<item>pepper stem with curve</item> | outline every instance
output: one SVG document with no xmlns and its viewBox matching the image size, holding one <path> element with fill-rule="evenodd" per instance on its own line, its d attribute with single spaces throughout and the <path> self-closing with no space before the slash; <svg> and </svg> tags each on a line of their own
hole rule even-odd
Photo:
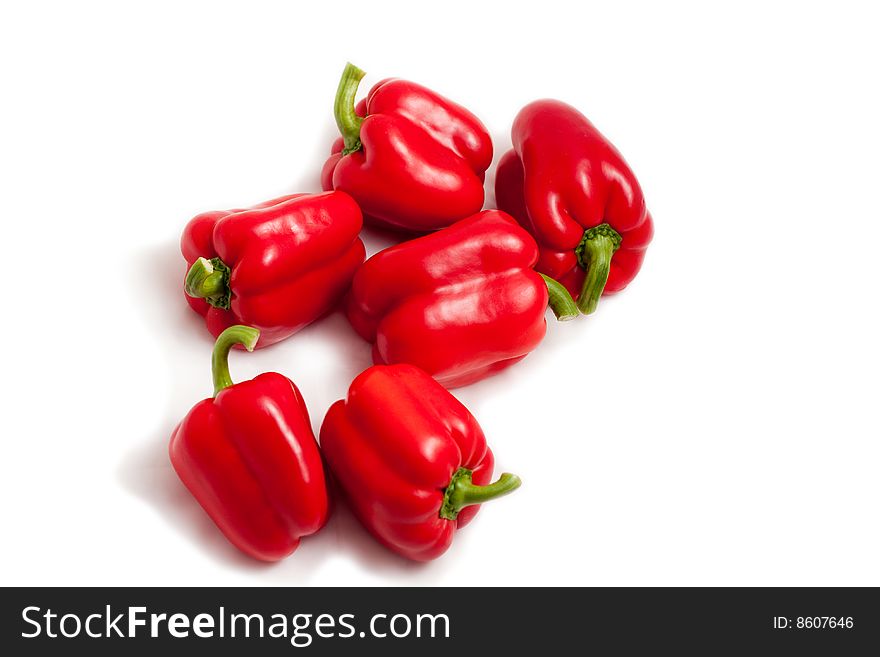
<svg viewBox="0 0 880 657">
<path fill-rule="evenodd" d="M 540 274 L 548 288 L 549 300 L 548 304 L 558 321 L 569 321 L 579 316 L 580 312 L 577 305 L 566 288 L 556 280 L 544 274 Z"/>
<path fill-rule="evenodd" d="M 260 335 L 260 331 L 252 327 L 241 325 L 234 325 L 224 330 L 217 338 L 212 354 L 212 369 L 214 388 L 214 396 L 224 389 L 233 385 L 229 370 L 228 358 L 230 350 L 237 344 L 242 344 L 248 352 L 253 352 Z"/>
<path fill-rule="evenodd" d="M 587 229 L 575 251 L 579 265 L 585 270 L 586 274 L 577 303 L 578 307 L 583 314 L 587 315 L 594 312 L 607 282 L 610 271 L 610 266 L 613 255 L 619 247 L 622 239 L 619 233 L 606 223 Z"/>
<path fill-rule="evenodd" d="M 466 468 L 459 468 L 455 473 L 445 491 L 442 505 L 439 512 L 440 517 L 449 520 L 455 520 L 462 509 L 468 506 L 483 503 L 508 494 L 521 486 L 521 480 L 518 476 L 508 473 L 501 474 L 498 480 L 490 484 L 483 486 L 473 484 L 472 479 L 473 471 Z"/>
<path fill-rule="evenodd" d="M 334 104 L 334 114 L 338 128 L 344 140 L 344 148 L 341 154 L 346 155 L 361 148 L 360 131 L 363 118 L 357 115 L 355 108 L 355 99 L 360 81 L 365 76 L 365 72 L 349 62 L 345 67 L 337 91 Z"/>
<path fill-rule="evenodd" d="M 230 308 L 229 269 L 219 258 L 207 259 L 203 257 L 199 257 L 190 268 L 185 279 L 185 293 L 191 297 L 204 299 L 212 306 L 226 310 Z"/>
</svg>

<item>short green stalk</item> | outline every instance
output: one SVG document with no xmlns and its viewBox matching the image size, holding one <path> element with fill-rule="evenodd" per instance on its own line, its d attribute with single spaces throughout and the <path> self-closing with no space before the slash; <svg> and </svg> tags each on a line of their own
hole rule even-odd
<svg viewBox="0 0 880 657">
<path fill-rule="evenodd" d="M 360 82 L 366 73 L 349 62 L 346 65 L 340 80 L 334 104 L 334 114 L 338 128 L 344 140 L 343 156 L 361 149 L 360 131 L 363 118 L 357 115 L 355 108 L 355 99 Z"/>
<path fill-rule="evenodd" d="M 212 355 L 212 369 L 214 388 L 214 396 L 224 389 L 233 385 L 229 370 L 228 358 L 230 350 L 237 344 L 242 344 L 248 352 L 253 351 L 260 335 L 260 331 L 252 327 L 241 325 L 234 325 L 224 330 L 216 340 Z"/>
<path fill-rule="evenodd" d="M 193 264 L 189 270 L 185 280 L 185 291 L 191 297 L 204 299 L 211 305 L 221 309 L 228 310 L 230 306 L 231 294 L 229 287 L 229 279 L 230 269 L 218 258 L 208 259 L 200 257 Z"/>
<path fill-rule="evenodd" d="M 549 299 L 549 305 L 554 314 L 559 321 L 569 321 L 579 316 L 580 312 L 575 302 L 566 288 L 556 280 L 544 274 L 540 274 L 544 280 L 548 289 Z"/>
<path fill-rule="evenodd" d="M 612 257 L 620 245 L 622 238 L 610 225 L 604 223 L 585 231 L 583 238 L 575 251 L 580 266 L 585 270 L 586 274 L 577 305 L 581 312 L 586 315 L 595 311 L 608 279 Z"/>
<path fill-rule="evenodd" d="M 449 520 L 455 520 L 462 509 L 468 506 L 483 503 L 508 494 L 518 488 L 521 484 L 520 478 L 510 473 L 503 473 L 496 482 L 483 486 L 473 484 L 472 479 L 473 471 L 465 468 L 459 468 L 453 476 L 448 487 L 445 489 L 443 501 L 440 511 L 440 517 Z"/>
</svg>

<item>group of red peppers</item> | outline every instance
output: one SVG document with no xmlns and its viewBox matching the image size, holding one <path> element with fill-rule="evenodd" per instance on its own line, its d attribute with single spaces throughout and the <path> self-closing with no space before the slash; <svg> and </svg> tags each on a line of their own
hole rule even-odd
<svg viewBox="0 0 880 657">
<path fill-rule="evenodd" d="M 476 419 L 447 389 L 481 380 L 523 359 L 544 338 L 548 304 L 559 320 L 593 312 L 601 295 L 621 291 L 637 274 L 654 229 L 639 184 L 618 151 L 575 108 L 555 100 L 534 101 L 518 113 L 512 128 L 513 147 L 498 163 L 495 186 L 498 209 L 484 210 L 484 177 L 494 152 L 486 127 L 471 112 L 424 87 L 399 79 L 382 80 L 355 106 L 355 97 L 363 72 L 348 63 L 338 89 L 333 111 L 341 133 L 322 171 L 323 194 L 292 194 L 251 208 L 203 213 L 188 222 L 180 244 L 187 263 L 185 298 L 217 338 L 213 354 L 214 396 L 198 403 L 175 429 L 170 442 L 170 460 L 182 481 L 234 546 L 258 559 L 274 562 L 294 552 L 301 538 L 319 531 L 329 516 L 331 476 L 359 520 L 385 546 L 409 559 L 424 561 L 439 557 L 450 545 L 455 531 L 473 518 L 481 503 L 517 489 L 520 479 L 505 473 L 492 483 L 494 459 Z M 238 345 L 249 351 L 281 341 L 334 309 L 342 302 L 353 329 L 373 346 L 374 365 L 355 378 L 345 399 L 330 406 L 316 442 L 302 395 L 291 380 L 274 372 L 234 385 L 228 371 L 228 351 Z M 359 235 L 363 222 L 417 236 L 368 258 Z"/>
</svg>

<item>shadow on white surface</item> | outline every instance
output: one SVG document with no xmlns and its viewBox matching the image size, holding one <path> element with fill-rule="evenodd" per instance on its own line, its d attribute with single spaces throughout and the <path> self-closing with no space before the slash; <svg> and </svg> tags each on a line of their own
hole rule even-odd
<svg viewBox="0 0 880 657">
<path fill-rule="evenodd" d="M 171 401 L 179 398 L 190 388 L 179 377 L 171 376 L 164 421 L 140 443 L 126 451 L 117 471 L 118 480 L 124 489 L 146 502 L 173 528 L 204 548 L 204 553 L 238 567 L 260 569 L 261 564 L 245 557 L 226 541 L 213 523 L 178 479 L 171 466 L 167 453 L 169 438 L 180 417 L 170 417 L 173 412 Z M 165 345 L 175 340 L 204 342 L 204 350 L 210 349 L 211 340 L 200 320 L 186 305 L 181 297 L 184 263 L 175 240 L 144 249 L 135 259 L 130 270 L 133 284 L 138 284 L 139 272 L 152 271 L 151 285 L 140 289 L 138 307 L 144 312 L 144 321 L 156 343 Z M 164 347 L 161 351 L 171 361 L 171 353 Z"/>
<path fill-rule="evenodd" d="M 268 568 L 268 564 L 262 564 L 243 555 L 228 542 L 203 510 L 178 479 L 167 458 L 167 448 L 173 425 L 168 425 L 167 430 L 163 430 L 127 453 L 118 471 L 120 481 L 126 490 L 145 501 L 156 510 L 159 514 L 174 530 L 186 535 L 187 539 L 198 545 L 206 555 L 235 567 L 257 570 Z"/>
<path fill-rule="evenodd" d="M 303 166 L 299 171 L 292 171 L 293 175 L 290 188 L 286 193 L 321 193 L 321 171 L 324 163 L 331 154 L 331 146 L 340 134 L 333 120 L 322 123 L 316 131 L 316 137 L 307 144 L 308 156 L 304 155 L 302 151 L 306 149 L 302 143 L 297 144 L 297 159 L 301 159 Z"/>
<path fill-rule="evenodd" d="M 495 130 L 491 132 L 491 137 L 493 145 L 493 161 L 485 176 L 484 187 L 485 194 L 484 203 L 484 208 L 496 209 L 497 205 L 495 194 L 495 181 L 497 164 L 499 160 L 511 147 L 510 131 L 507 129 L 501 131 Z"/>
<path fill-rule="evenodd" d="M 315 536 L 304 540 L 296 554 L 278 570 L 282 573 L 298 571 L 302 564 L 314 558 L 313 554 L 332 555 L 355 561 L 362 571 L 381 576 L 415 574 L 430 568 L 430 564 L 421 564 L 410 561 L 393 553 L 377 542 L 359 522 L 342 496 L 333 491 L 333 513 L 326 527 Z"/>
</svg>

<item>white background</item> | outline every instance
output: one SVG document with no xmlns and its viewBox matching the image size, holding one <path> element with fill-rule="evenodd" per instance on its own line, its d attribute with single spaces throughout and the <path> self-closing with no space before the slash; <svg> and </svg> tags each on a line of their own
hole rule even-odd
<svg viewBox="0 0 880 657">
<path fill-rule="evenodd" d="M 707 3 L 426 3 L 112 3 L 5 3 L 0 11 L 0 221 L 2 225 L 2 536 L 2 584 L 224 585 L 269 584 L 880 585 L 878 374 L 880 370 L 877 254 L 880 246 L 876 189 L 880 178 L 877 17 L 868 3 L 733 3 L 727 10 Z M 388 75 L 412 78 L 466 105 L 488 124 L 499 156 L 509 147 L 509 127 L 520 106 L 539 97 L 557 97 L 578 106 L 621 149 L 640 179 L 656 221 L 656 237 L 636 282 L 585 319 L 551 327 L 538 351 L 504 374 L 455 392 L 479 419 L 503 469 L 520 473 L 525 485 L 512 496 L 486 506 L 444 557 L 426 566 L 407 563 L 373 542 L 344 508 L 289 559 L 272 567 L 252 562 L 229 546 L 176 478 L 165 453 L 173 425 L 210 390 L 210 336 L 182 299 L 178 237 L 186 220 L 201 211 L 256 203 L 285 193 L 318 190 L 319 169 L 335 133 L 331 110 L 338 77 L 347 59 L 368 71 L 363 90 Z M 273 368 L 292 377 L 302 389 L 317 429 L 326 409 L 369 362 L 369 348 L 337 313 L 271 350 L 233 356 L 232 375 L 239 380 Z M 371 254 L 387 244 L 367 234 Z"/>
</svg>

